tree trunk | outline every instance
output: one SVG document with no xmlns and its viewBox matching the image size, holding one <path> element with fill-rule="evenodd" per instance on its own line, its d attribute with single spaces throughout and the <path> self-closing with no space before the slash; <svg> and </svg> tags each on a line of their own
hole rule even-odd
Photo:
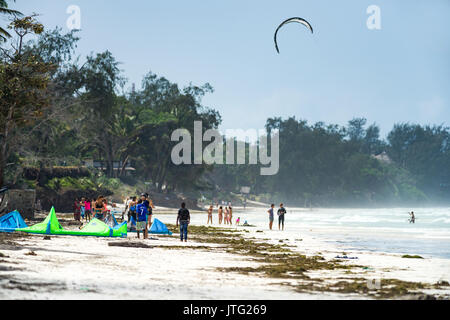
<svg viewBox="0 0 450 320">
<path fill-rule="evenodd" d="M 123 176 L 127 163 L 129 159 L 129 155 L 127 155 L 120 170 L 120 172 L 118 176 Z"/>
<path fill-rule="evenodd" d="M 107 157 L 106 162 L 107 160 L 107 176 L 111 178 L 115 177 L 114 176 L 114 157 L 111 146 L 110 142 L 107 143 L 107 149 L 106 147 L 107 152 L 106 157 Z"/>
</svg>

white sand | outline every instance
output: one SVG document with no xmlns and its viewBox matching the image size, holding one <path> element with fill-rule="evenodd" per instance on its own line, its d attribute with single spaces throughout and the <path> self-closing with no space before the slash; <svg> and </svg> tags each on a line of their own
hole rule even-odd
<svg viewBox="0 0 450 320">
<path fill-rule="evenodd" d="M 251 258 L 225 252 L 221 249 L 209 250 L 188 248 L 192 246 L 218 246 L 207 244 L 190 242 L 181 244 L 177 237 L 151 236 L 159 240 L 136 240 L 136 233 L 130 233 L 128 239 L 112 239 L 108 238 L 52 236 L 50 240 L 43 240 L 43 236 L 33 235 L 22 241 L 20 249 L 5 245 L 0 245 L 0 252 L 7 256 L 0 264 L 4 268 L 0 270 L 0 299 L 164 299 L 210 299 L 214 300 L 245 299 L 366 299 L 367 297 L 354 294 L 321 293 L 313 294 L 297 293 L 289 287 L 281 285 L 284 279 L 273 279 L 261 276 L 218 272 L 217 267 L 253 267 L 258 265 Z M 345 252 L 350 256 L 359 256 L 358 260 L 348 260 L 343 263 L 363 265 L 371 269 L 359 269 L 351 277 L 361 277 L 369 279 L 394 278 L 402 280 L 435 283 L 439 280 L 449 281 L 450 259 L 404 259 L 398 254 L 355 252 Z M 292 238 L 286 241 L 286 234 L 282 232 L 265 230 L 261 233 L 257 232 L 258 228 L 247 228 L 250 232 L 243 235 L 274 243 L 280 244 L 279 240 L 307 255 L 322 254 L 327 260 L 343 253 L 338 248 L 303 234 L 302 241 Z M 341 277 L 350 277 L 344 271 L 333 270 L 308 273 L 312 277 L 319 277 L 328 281 Z M 136 248 L 108 246 L 108 242 L 123 242 L 125 241 L 145 243 L 153 248 Z M 428 290 L 423 292 L 450 296 L 450 287 L 443 290 Z M 168 223 L 175 223 L 175 215 L 161 215 L 157 217 Z M 165 249 L 160 246 L 180 246 L 186 249 Z M 32 250 L 36 255 L 26 255 Z M 8 267 L 22 270 L 7 270 Z"/>
</svg>

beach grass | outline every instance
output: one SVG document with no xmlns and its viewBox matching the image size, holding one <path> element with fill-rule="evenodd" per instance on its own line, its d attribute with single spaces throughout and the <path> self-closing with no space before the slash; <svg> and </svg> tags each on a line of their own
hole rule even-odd
<svg viewBox="0 0 450 320">
<path fill-rule="evenodd" d="M 415 259 L 424 259 L 424 258 L 418 255 L 403 255 L 402 258 Z"/>
<path fill-rule="evenodd" d="M 347 264 L 334 259 L 327 261 L 322 255 L 308 256 L 291 250 L 281 242 L 274 244 L 258 241 L 254 238 L 244 238 L 239 230 L 216 227 L 194 226 L 189 226 L 190 239 L 197 242 L 218 244 L 225 251 L 259 263 L 258 267 L 238 267 L 216 268 L 221 272 L 235 272 L 247 275 L 252 274 L 279 280 L 290 280 L 277 283 L 289 286 L 296 292 L 333 292 L 345 294 L 357 294 L 379 299 L 385 299 L 400 298 L 407 295 L 411 295 L 415 297 L 426 296 L 421 290 L 439 288 L 435 285 L 430 285 L 418 282 L 404 281 L 396 279 L 381 279 L 378 286 L 370 286 L 367 278 L 353 277 L 338 279 L 312 278 L 307 274 L 312 271 L 327 271 L 340 270 L 349 275 L 356 275 L 361 273 L 354 271 L 364 267 L 354 264 Z M 177 228 L 173 225 L 167 225 L 172 232 L 177 233 Z"/>
</svg>

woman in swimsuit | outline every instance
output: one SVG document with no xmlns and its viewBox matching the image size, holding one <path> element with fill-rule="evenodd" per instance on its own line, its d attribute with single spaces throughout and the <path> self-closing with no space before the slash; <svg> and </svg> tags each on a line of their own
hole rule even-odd
<svg viewBox="0 0 450 320">
<path fill-rule="evenodd" d="M 94 217 L 100 220 L 103 220 L 104 216 L 104 205 L 102 196 L 100 196 L 95 203 L 94 208 L 95 215 Z"/>
<path fill-rule="evenodd" d="M 232 217 L 232 207 L 231 206 L 227 207 L 229 208 L 229 222 L 231 226 L 232 224 L 232 220 L 233 222 Z"/>
<path fill-rule="evenodd" d="M 227 206 L 226 205 L 225 210 L 224 223 L 227 224 L 229 224 L 230 220 L 229 219 L 229 211 Z"/>
<path fill-rule="evenodd" d="M 221 205 L 218 210 L 218 215 L 219 225 L 223 224 L 222 223 L 223 215 L 223 209 Z"/>
<path fill-rule="evenodd" d="M 211 220 L 211 224 L 213 224 L 212 217 L 213 210 L 213 206 L 211 205 L 208 210 L 208 218 L 207 223 L 208 225 Z"/>
</svg>

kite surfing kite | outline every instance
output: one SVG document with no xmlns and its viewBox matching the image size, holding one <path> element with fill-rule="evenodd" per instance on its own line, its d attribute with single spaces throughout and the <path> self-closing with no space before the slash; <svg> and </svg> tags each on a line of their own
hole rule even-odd
<svg viewBox="0 0 450 320">
<path fill-rule="evenodd" d="M 279 30 L 285 25 L 291 23 L 299 23 L 304 25 L 305 26 L 313 33 L 313 29 L 309 22 L 302 18 L 298 17 L 292 17 L 294 18 L 290 18 L 282 22 L 278 28 L 276 30 L 274 37 L 275 46 L 278 53 L 279 53 L 279 50 L 277 40 L 277 35 Z"/>
</svg>

